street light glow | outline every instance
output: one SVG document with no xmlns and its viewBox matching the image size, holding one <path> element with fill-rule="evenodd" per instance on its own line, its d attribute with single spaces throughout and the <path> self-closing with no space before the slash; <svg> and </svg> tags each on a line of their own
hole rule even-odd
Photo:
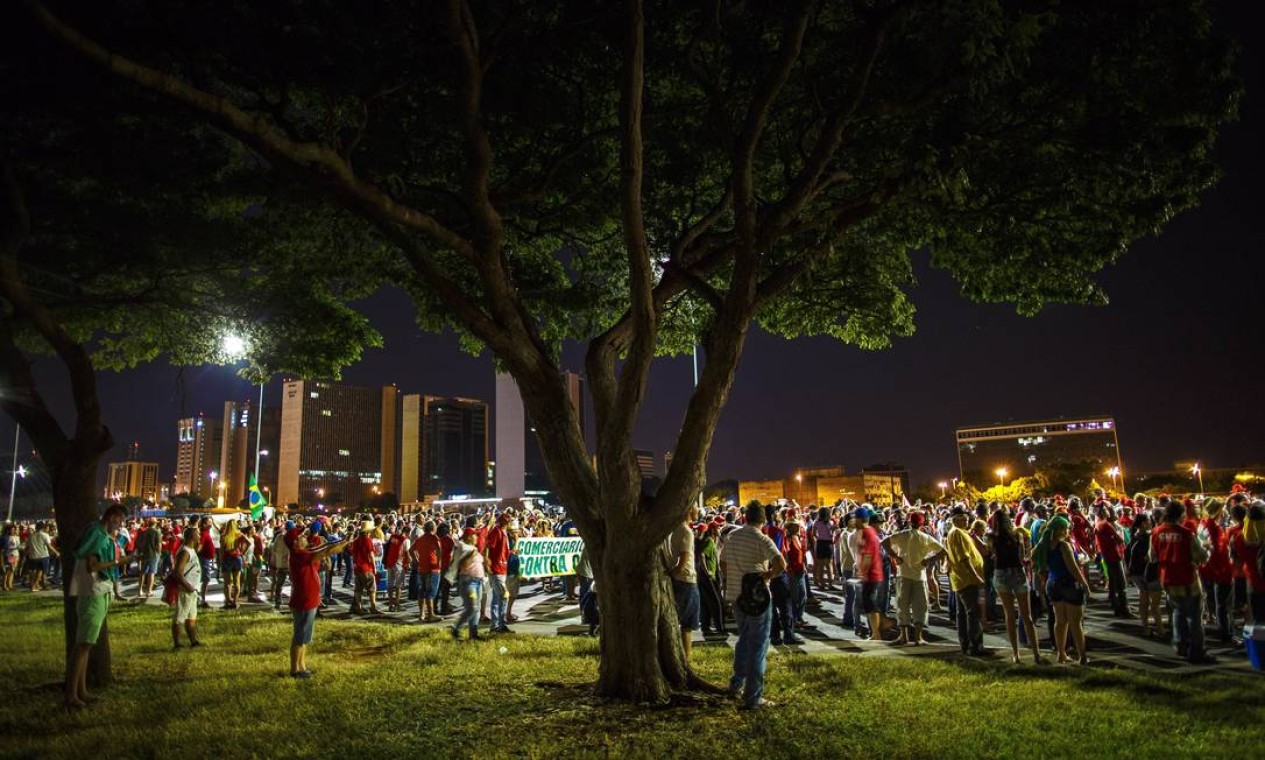
<svg viewBox="0 0 1265 760">
<path fill-rule="evenodd" d="M 999 479 L 999 485 L 1004 486 L 1004 480 L 1008 472 L 1007 468 L 1003 467 L 999 467 L 995 472 Z"/>
<path fill-rule="evenodd" d="M 221 346 L 224 354 L 230 359 L 234 360 L 239 359 L 245 355 L 246 351 L 246 342 L 244 338 L 234 333 L 229 333 L 222 337 Z"/>
</svg>

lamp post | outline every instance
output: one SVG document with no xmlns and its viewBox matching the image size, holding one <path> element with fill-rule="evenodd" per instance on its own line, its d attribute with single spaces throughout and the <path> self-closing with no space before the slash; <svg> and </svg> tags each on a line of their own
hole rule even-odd
<svg viewBox="0 0 1265 760">
<path fill-rule="evenodd" d="M 1113 466 L 1106 471 L 1106 474 L 1112 479 L 1112 489 L 1118 492 L 1119 490 L 1116 485 L 1117 479 L 1120 473 L 1120 468 L 1117 466 Z"/>
<path fill-rule="evenodd" d="M 1204 491 L 1204 486 L 1202 478 L 1202 470 L 1200 465 L 1197 461 L 1191 469 L 1191 472 L 1197 476 L 1199 485 L 1199 494 L 1202 498 Z"/>
<path fill-rule="evenodd" d="M 1008 472 L 1007 468 L 1003 467 L 999 467 L 995 472 L 999 479 L 999 486 L 1004 487 L 1005 483 L 1004 480 Z"/>
<path fill-rule="evenodd" d="M 12 473 L 11 486 L 9 496 L 8 510 L 6 522 L 12 523 L 12 516 L 13 512 L 17 478 L 19 477 L 19 468 L 17 464 L 18 451 L 20 443 L 20 438 L 21 428 L 17 424 L 15 432 L 15 440 L 13 454 Z M 21 469 L 21 476 L 25 478 L 25 470 Z"/>
<path fill-rule="evenodd" d="M 949 485 L 947 482 L 942 481 L 937 484 L 941 491 L 941 497 L 943 501 L 946 496 L 946 492 Z"/>
</svg>

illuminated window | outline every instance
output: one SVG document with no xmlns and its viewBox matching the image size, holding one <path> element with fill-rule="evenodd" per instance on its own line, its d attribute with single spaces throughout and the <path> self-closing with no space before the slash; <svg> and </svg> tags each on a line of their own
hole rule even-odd
<svg viewBox="0 0 1265 760">
<path fill-rule="evenodd" d="M 322 409 L 321 412 L 322 416 L 331 417 L 332 417 L 332 413 L 331 410 L 326 409 Z"/>
</svg>

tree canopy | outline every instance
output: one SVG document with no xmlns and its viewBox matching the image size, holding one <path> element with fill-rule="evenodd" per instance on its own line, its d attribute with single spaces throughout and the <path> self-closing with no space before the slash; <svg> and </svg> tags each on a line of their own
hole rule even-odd
<svg viewBox="0 0 1265 760">
<path fill-rule="evenodd" d="M 388 272 L 412 294 L 423 327 L 452 326 L 472 350 L 488 347 L 518 382 L 553 480 L 592 551 L 599 583 L 622 593 L 604 600 L 602 693 L 660 700 L 668 687 L 694 683 L 680 654 L 659 572 L 646 559 L 701 489 L 704 461 L 752 323 L 787 337 L 824 334 L 864 348 L 881 348 L 913 329 L 911 254 L 923 249 L 976 300 L 1014 303 L 1026 315 L 1052 302 L 1105 303 L 1094 274 L 1195 202 L 1217 177 L 1210 153 L 1220 124 L 1233 116 L 1239 90 L 1231 46 L 1214 34 L 1204 2 L 1011 2 L 1000 0 L 749 0 L 741 2 L 570 0 L 548 3 L 484 0 L 254 3 L 246 0 L 76 3 L 25 1 L 17 12 L 25 52 L 112 75 L 119 91 L 168 115 L 194 118 L 238 147 L 255 179 L 267 185 L 259 204 L 282 218 L 333 219 L 328 234 L 369 243 L 343 257 L 346 268 Z M 668 471 L 655 496 L 643 494 L 630 443 L 653 357 L 698 343 L 707 357 Z M 559 346 L 569 338 L 588 342 L 585 371 L 595 411 L 597 457 L 590 457 L 558 370 Z M 311 242 L 283 221 L 272 228 L 274 244 L 297 249 Z"/>
</svg>

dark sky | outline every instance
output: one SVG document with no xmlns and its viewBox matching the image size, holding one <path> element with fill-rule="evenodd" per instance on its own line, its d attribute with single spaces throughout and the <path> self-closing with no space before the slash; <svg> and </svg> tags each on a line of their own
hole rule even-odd
<svg viewBox="0 0 1265 760">
<path fill-rule="evenodd" d="M 906 463 L 916 484 L 956 475 L 953 429 L 962 424 L 1094 414 L 1116 415 L 1126 472 L 1167 468 L 1174 460 L 1199 458 L 1207 468 L 1265 463 L 1265 423 L 1262 294 L 1265 290 L 1265 231 L 1260 183 L 1265 171 L 1259 135 L 1265 132 L 1260 103 L 1261 63 L 1258 46 L 1246 40 L 1242 68 L 1248 91 L 1239 122 L 1225 129 L 1217 153 L 1226 176 L 1199 208 L 1174 220 L 1158 239 L 1143 240 L 1099 278 L 1112 298 L 1109 307 L 1052 307 L 1033 319 L 1016 316 L 1012 307 L 974 305 L 962 299 L 949 275 L 929 268 L 924 254 L 915 254 L 917 333 L 885 352 L 864 352 L 826 339 L 782 340 L 757 331 L 750 340 L 711 454 L 708 478 L 780 476 L 798 466 L 842 464 L 852 470 L 881 460 Z M 121 459 L 126 442 L 139 440 L 146 458 L 160 461 L 163 480 L 173 476 L 176 418 L 201 410 L 217 416 L 224 400 L 257 394 L 228 369 L 151 366 L 125 373 L 100 373 L 102 402 L 119 447 L 107 459 Z M 453 337 L 424 334 L 414 327 L 409 302 L 400 292 L 384 292 L 365 306 L 387 343 L 344 372 L 344 382 L 365 385 L 396 383 L 403 391 L 494 398 L 491 360 L 461 354 Z M 634 445 L 660 452 L 671 448 L 693 380 L 689 358 L 658 361 Z M 1232 29 L 1255 30 L 1254 3 L 1220 3 L 1220 21 Z M 50 359 L 37 366 L 39 379 L 63 398 L 67 384 Z M 0 425 L 0 451 L 9 451 L 14 428 L 7 418 Z M 273 383 L 266 404 L 277 404 L 280 384 Z M 571 368 L 581 369 L 579 350 L 567 354 Z"/>
</svg>

